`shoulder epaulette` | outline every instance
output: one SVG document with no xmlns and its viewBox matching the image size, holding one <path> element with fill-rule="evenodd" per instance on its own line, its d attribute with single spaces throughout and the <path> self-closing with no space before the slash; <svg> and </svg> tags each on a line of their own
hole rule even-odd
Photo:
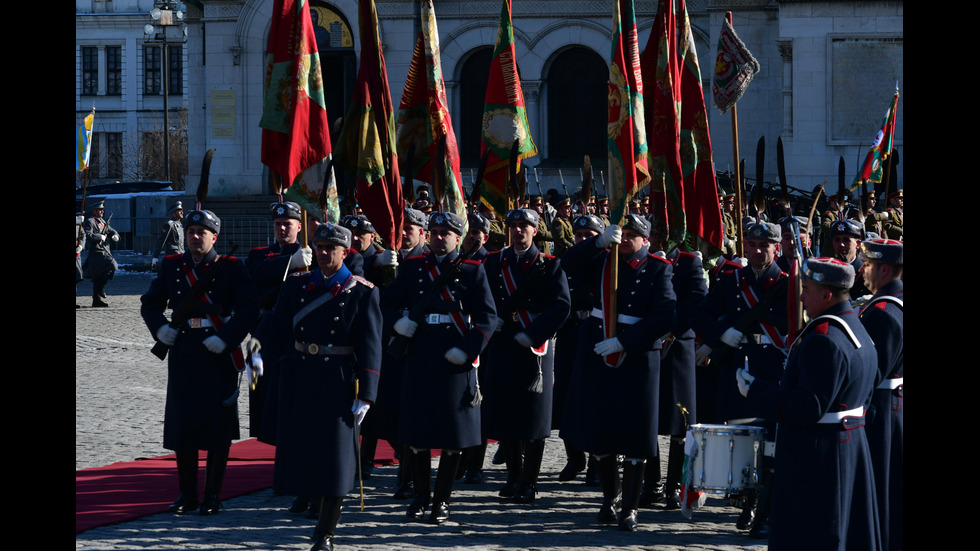
<svg viewBox="0 0 980 551">
<path fill-rule="evenodd" d="M 424 259 L 426 255 L 424 252 L 423 254 L 406 258 L 405 261 L 413 260 Z"/>
<path fill-rule="evenodd" d="M 462 262 L 465 264 L 478 265 L 482 265 L 483 263 L 482 261 L 470 259 L 467 259 Z"/>
<path fill-rule="evenodd" d="M 223 255 L 227 260 L 229 262 L 238 262 L 241 260 L 240 259 L 234 256 L 228 255 Z"/>
<path fill-rule="evenodd" d="M 544 259 L 548 260 L 555 259 L 556 257 L 552 255 L 542 253 L 541 255 Z"/>
<path fill-rule="evenodd" d="M 358 283 L 362 284 L 370 288 L 374 288 L 375 285 L 373 283 L 361 276 L 356 275 L 352 275 L 352 279 Z"/>
<path fill-rule="evenodd" d="M 647 255 L 651 258 L 654 258 L 666 264 L 670 264 L 670 261 L 665 258 L 655 254 L 650 253 L 652 254 Z"/>
<path fill-rule="evenodd" d="M 694 253 L 689 252 L 685 251 L 679 251 L 679 256 L 694 257 L 698 256 Z"/>
<path fill-rule="evenodd" d="M 829 322 L 824 322 L 820 323 L 814 327 L 814 333 L 822 335 L 827 335 L 829 330 Z"/>
<path fill-rule="evenodd" d="M 180 258 L 184 255 L 177 253 L 173 254 L 164 256 L 164 260 L 175 260 Z"/>
</svg>

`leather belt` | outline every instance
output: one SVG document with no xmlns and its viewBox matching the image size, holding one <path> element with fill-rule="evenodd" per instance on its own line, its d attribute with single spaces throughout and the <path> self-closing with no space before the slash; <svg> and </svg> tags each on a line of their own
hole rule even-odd
<svg viewBox="0 0 980 551">
<path fill-rule="evenodd" d="M 624 324 L 631 325 L 642 321 L 641 317 L 634 316 L 623 314 L 618 314 L 617 321 Z M 593 308 L 591 312 L 591 316 L 601 319 L 604 319 L 603 312 L 602 310 L 597 308 Z"/>
<path fill-rule="evenodd" d="M 898 378 L 892 378 L 886 379 L 879 384 L 875 389 L 880 389 L 893 390 L 903 385 L 903 376 Z"/>
<path fill-rule="evenodd" d="M 454 323 L 451 315 L 447 314 L 430 313 L 424 315 L 424 323 L 431 325 L 448 324 Z M 468 316 L 464 316 L 464 320 L 468 322 Z"/>
<path fill-rule="evenodd" d="M 295 350 L 311 355 L 350 355 L 354 353 L 354 346 L 345 346 L 325 345 L 314 343 L 303 343 L 295 340 Z"/>
<path fill-rule="evenodd" d="M 190 318 L 185 321 L 189 329 L 214 328 L 214 323 L 208 318 Z M 229 317 L 227 318 L 222 318 L 225 323 L 231 318 Z"/>
<path fill-rule="evenodd" d="M 839 423 L 847 417 L 862 417 L 865 412 L 863 405 L 849 410 L 837 412 L 829 412 L 823 415 L 817 422 L 819 424 L 835 424 Z"/>
</svg>

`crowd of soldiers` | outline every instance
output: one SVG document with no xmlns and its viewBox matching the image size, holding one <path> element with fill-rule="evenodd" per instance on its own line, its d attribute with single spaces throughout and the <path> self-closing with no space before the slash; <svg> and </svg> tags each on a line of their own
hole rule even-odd
<svg viewBox="0 0 980 551">
<path fill-rule="evenodd" d="M 332 549 L 343 499 L 359 476 L 368 476 L 378 440 L 388 440 L 400 461 L 396 498 L 409 500 L 407 520 L 442 524 L 449 519 L 454 483 L 482 483 L 487 439 L 497 440 L 508 478 L 496 493 L 506 502 L 534 503 L 546 438 L 558 428 L 568 459 L 558 481 L 571 481 L 583 472 L 603 490 L 597 521 L 636 531 L 640 508 L 656 503 L 679 509 L 688 497 L 683 478 L 687 428 L 697 423 L 736 423 L 765 427 L 766 439 L 778 441 L 776 457 L 765 457 L 761 484 L 732 497 L 743 509 L 737 527 L 769 540 L 773 549 L 902 549 L 902 200 L 900 191 L 889 211 L 865 217 L 867 227 L 894 226 L 878 238 L 832 207 L 823 216 L 832 253 L 809 256 L 812 238 L 804 220 L 788 217 L 776 224 L 754 217 L 743 223 L 743 257 L 724 256 L 708 267 L 699 252 L 661 249 L 641 202 L 633 203 L 621 225 L 610 225 L 605 200 L 573 202 L 569 197 L 536 197 L 500 220 L 486 207 L 474 207 L 465 219 L 420 203 L 405 209 L 400 250 L 385 250 L 371 221 L 356 212 L 336 224 L 319 224 L 291 202 L 271 206 L 275 243 L 251 251 L 244 262 L 213 250 L 222 223 L 212 211 L 195 210 L 183 220 L 187 248 L 159 260 L 159 274 L 142 300 L 142 315 L 158 344 L 170 347 L 164 446 L 176 451 L 180 498 L 169 508 L 176 514 L 216 514 L 230 441 L 240 438 L 234 402 L 241 372 L 251 381 L 249 434 L 276 446 L 274 491 L 297 497 L 289 511 L 317 518 L 313 550 Z M 810 321 L 795 340 L 790 340 L 789 265 L 794 254 L 803 254 L 801 301 Z M 197 489 L 197 450 L 208 450 L 203 499 Z M 660 435 L 671 437 L 664 476 L 657 443 Z M 733 212 L 722 194 L 720 205 L 731 230 Z M 433 484 L 431 450 L 442 450 Z M 311 226 L 309 244 L 301 241 L 303 225 Z"/>
</svg>

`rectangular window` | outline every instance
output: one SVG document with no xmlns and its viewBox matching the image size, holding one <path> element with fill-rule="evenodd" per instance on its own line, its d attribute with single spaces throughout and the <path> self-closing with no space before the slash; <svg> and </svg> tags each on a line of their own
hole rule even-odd
<svg viewBox="0 0 980 551">
<path fill-rule="evenodd" d="M 122 70 L 121 57 L 121 46 L 110 46 L 105 48 L 106 54 L 106 70 L 107 76 L 106 95 L 121 95 Z"/>
<path fill-rule="evenodd" d="M 98 82 L 99 78 L 98 71 L 98 49 L 95 47 L 82 47 L 82 95 L 96 95 L 98 90 Z"/>
<path fill-rule="evenodd" d="M 182 95 L 182 46 L 168 46 L 169 78 L 169 95 Z"/>
<path fill-rule="evenodd" d="M 161 78 L 162 74 L 161 48 L 157 46 L 144 46 L 144 95 L 160 95 L 162 88 Z"/>
<path fill-rule="evenodd" d="M 105 133 L 106 139 L 107 162 L 105 178 L 122 178 L 122 162 L 123 158 L 122 141 L 122 133 Z"/>
</svg>

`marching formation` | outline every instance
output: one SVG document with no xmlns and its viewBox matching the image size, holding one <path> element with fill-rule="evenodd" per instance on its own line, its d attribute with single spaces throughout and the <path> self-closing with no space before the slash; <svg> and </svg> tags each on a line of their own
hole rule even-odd
<svg viewBox="0 0 980 551">
<path fill-rule="evenodd" d="M 778 261 L 797 246 L 780 225 L 752 219 L 743 228 L 745 258 L 722 257 L 709 269 L 696 251 L 657 251 L 652 216 L 628 213 L 622 226 L 609 225 L 582 200 L 583 213 L 573 216 L 567 198 L 559 198 L 551 228 L 571 228 L 571 244 L 557 257 L 542 252 L 553 240 L 537 240 L 549 202 L 538 197 L 539 209 L 513 208 L 504 219 L 505 247 L 490 247 L 491 220 L 474 211 L 465 219 L 453 213 L 404 209 L 401 251 L 385 250 L 364 214 L 349 215 L 339 224 L 317 224 L 289 201 L 271 205 L 275 244 L 251 251 L 244 262 L 214 250 L 222 222 L 213 212 L 198 209 L 185 217 L 186 252 L 164 256 L 156 279 L 142 300 L 142 314 L 170 367 L 163 444 L 177 452 L 179 497 L 169 509 L 176 514 L 216 514 L 230 442 L 238 437 L 236 400 L 241 373 L 251 381 L 251 434 L 277 447 L 273 486 L 277 493 L 299 496 L 290 511 L 317 518 L 314 549 L 332 549 L 344 498 L 369 470 L 378 438 L 389 441 L 401 460 L 396 499 L 409 499 L 405 521 L 441 524 L 450 519 L 455 481 L 481 484 L 487 438 L 499 441 L 508 480 L 486 497 L 525 505 L 535 503 L 545 439 L 557 428 L 569 459 L 558 480 L 568 482 L 584 470 L 603 490 L 596 521 L 630 531 L 639 529 L 641 509 L 660 502 L 667 508 L 696 508 L 698 494 L 716 489 L 697 478 L 715 474 L 702 435 L 726 426 L 748 427 L 763 435 L 753 481 L 723 491 L 743 510 L 738 527 L 769 540 L 772 548 L 902 549 L 903 495 L 902 240 L 852 234 L 848 219 L 831 223 L 834 257 L 811 257 L 805 245 L 800 302 L 810 321 L 791 336 L 790 278 Z M 197 486 L 197 450 L 208 450 L 206 481 L 202 496 Z M 658 435 L 670 435 L 670 457 L 659 458 Z M 431 451 L 442 450 L 433 482 Z M 300 235 L 303 223 L 316 224 L 305 242 Z"/>
</svg>

